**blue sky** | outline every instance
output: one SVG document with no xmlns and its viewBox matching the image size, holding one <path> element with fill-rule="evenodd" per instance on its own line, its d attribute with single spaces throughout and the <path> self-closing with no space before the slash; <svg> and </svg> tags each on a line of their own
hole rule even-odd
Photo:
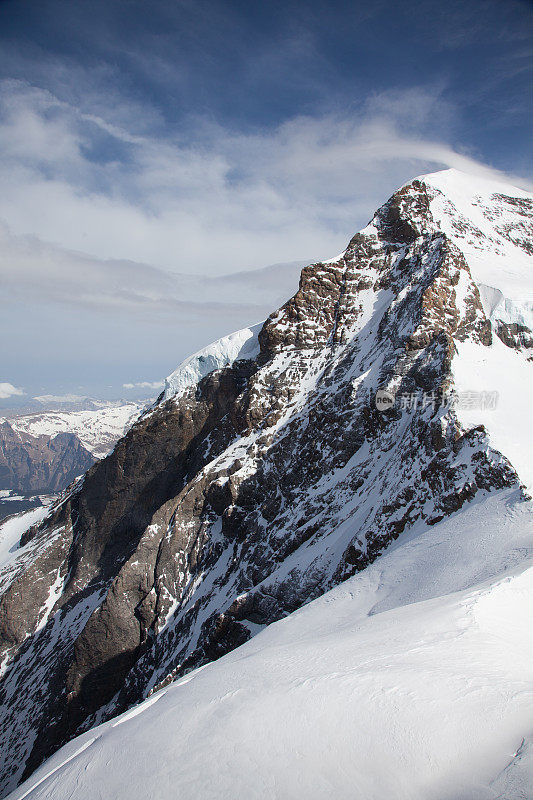
<svg viewBox="0 0 533 800">
<path fill-rule="evenodd" d="M 75 393 L 114 397 L 136 393 L 123 383 L 156 382 L 190 352 L 234 328 L 260 320 L 293 289 L 300 262 L 334 256 L 398 185 L 421 173 L 450 166 L 474 172 L 503 172 L 527 188 L 533 181 L 531 154 L 533 47 L 533 5 L 519 0 L 473 0 L 469 3 L 422 0 L 359 2 L 185 2 L 121 0 L 3 0 L 0 4 L 0 262 L 4 297 L 0 336 L 8 343 L 0 379 L 26 393 L 18 399 L 45 393 Z M 289 261 L 287 268 L 261 269 Z M 248 278 L 230 277 L 249 270 Z"/>
</svg>

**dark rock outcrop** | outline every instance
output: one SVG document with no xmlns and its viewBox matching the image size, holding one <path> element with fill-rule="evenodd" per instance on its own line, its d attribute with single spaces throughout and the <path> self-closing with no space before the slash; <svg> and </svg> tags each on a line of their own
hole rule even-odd
<svg viewBox="0 0 533 800">
<path fill-rule="evenodd" d="M 527 352 L 529 359 L 533 360 L 533 332 L 525 325 L 518 323 L 508 323 L 498 320 L 497 325 L 496 332 L 499 338 L 509 347 Z"/>
</svg>

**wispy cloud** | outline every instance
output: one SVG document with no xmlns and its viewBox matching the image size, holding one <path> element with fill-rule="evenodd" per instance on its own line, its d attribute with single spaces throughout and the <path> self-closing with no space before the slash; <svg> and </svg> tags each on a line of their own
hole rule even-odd
<svg viewBox="0 0 533 800">
<path fill-rule="evenodd" d="M 44 404 L 50 403 L 65 404 L 69 404 L 78 403 L 87 399 L 87 397 L 69 393 L 62 395 L 58 395 L 48 394 L 36 396 L 32 399 Z"/>
<path fill-rule="evenodd" d="M 43 242 L 37 237 L 29 235 L 15 235 L 0 221 L 0 273 L 3 292 L 14 302 L 25 303 L 31 300 L 42 304 L 59 303 L 70 308 L 77 307 L 99 312 L 137 312 L 147 319 L 160 316 L 179 315 L 183 322 L 207 314 L 226 317 L 248 315 L 249 319 L 260 318 L 293 293 L 297 287 L 299 271 L 305 262 L 301 261 L 276 265 L 246 273 L 212 277 L 200 274 L 177 274 L 132 261 L 99 259 Z"/>
<path fill-rule="evenodd" d="M 0 382 L 0 399 L 7 399 L 14 396 L 20 396 L 25 395 L 25 391 L 23 389 L 15 387 L 14 385 L 8 382 Z"/>
<path fill-rule="evenodd" d="M 128 390 L 135 389 L 150 389 L 157 390 L 162 389 L 164 385 L 163 381 L 157 381 L 153 382 L 145 381 L 139 381 L 141 382 L 127 383 L 123 383 L 123 388 Z"/>
<path fill-rule="evenodd" d="M 453 127 L 454 107 L 442 99 L 439 89 L 416 88 L 373 95 L 351 116 L 296 117 L 269 131 L 238 133 L 199 118 L 194 144 L 169 137 L 162 139 L 131 133 L 111 120 L 86 113 L 26 83 L 7 81 L 0 88 L 0 145 L 2 149 L 0 215 L 14 235 L 35 235 L 32 246 L 26 239 L 26 274 L 31 273 L 30 261 L 48 260 L 50 275 L 66 268 L 64 255 L 57 266 L 48 247 L 54 245 L 77 261 L 77 273 L 86 275 L 86 285 L 78 287 L 89 301 L 93 283 L 104 304 L 108 292 L 101 293 L 106 276 L 115 289 L 119 281 L 124 296 L 169 295 L 168 272 L 218 275 L 287 260 L 328 257 L 342 249 L 348 237 L 367 220 L 373 209 L 397 186 L 418 173 L 449 166 L 491 176 L 496 172 L 470 155 L 456 150 L 445 138 Z M 141 271 L 133 262 L 147 264 Z"/>
</svg>

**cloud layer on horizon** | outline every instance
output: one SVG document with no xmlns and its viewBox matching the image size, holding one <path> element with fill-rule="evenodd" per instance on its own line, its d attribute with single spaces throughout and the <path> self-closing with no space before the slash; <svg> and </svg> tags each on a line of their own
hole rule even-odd
<svg viewBox="0 0 533 800">
<path fill-rule="evenodd" d="M 123 388 L 128 390 L 135 389 L 139 389 L 158 390 L 162 389 L 164 385 L 164 381 L 156 381 L 152 382 L 146 381 L 139 381 L 132 383 L 124 383 Z"/>
</svg>

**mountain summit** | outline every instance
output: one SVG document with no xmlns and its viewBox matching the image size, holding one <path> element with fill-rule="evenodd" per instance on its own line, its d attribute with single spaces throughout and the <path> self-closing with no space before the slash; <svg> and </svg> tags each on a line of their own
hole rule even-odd
<svg viewBox="0 0 533 800">
<path fill-rule="evenodd" d="M 511 533 L 495 557 L 485 538 L 478 558 L 457 571 L 454 565 L 467 542 L 475 550 L 476 524 L 491 530 L 511 505 L 521 532 L 528 530 L 530 504 L 525 490 L 533 485 L 531 427 L 528 423 L 533 348 L 533 197 L 520 190 L 449 170 L 415 179 L 398 190 L 338 257 L 303 268 L 297 293 L 262 325 L 232 334 L 189 358 L 169 377 L 159 401 L 137 421 L 106 458 L 94 466 L 41 521 L 20 519 L 20 543 L 0 558 L 1 782 L 3 797 L 68 740 L 117 715 L 190 672 L 231 652 L 270 625 L 325 595 L 286 623 L 295 636 L 323 636 L 329 608 L 349 620 L 351 611 L 325 593 L 345 581 L 379 580 L 379 563 L 386 589 L 372 596 L 376 605 L 406 578 L 394 550 L 418 535 L 426 548 L 455 536 L 447 552 L 449 576 L 425 585 L 426 573 L 406 582 L 400 605 L 437 596 L 432 591 L 462 591 L 504 567 L 529 554 L 530 540 Z M 67 779 L 64 797 L 88 797 L 73 787 Z M 468 537 L 456 535 L 464 519 L 471 519 Z M 298 652 L 302 671 L 310 655 L 300 643 Z M 62 767 L 81 751 L 72 744 L 69 757 L 55 762 Z M 44 765 L 37 786 L 51 774 Z M 95 740 L 85 736 L 82 751 Z M 423 570 L 414 556 L 408 563 Z"/>
</svg>

